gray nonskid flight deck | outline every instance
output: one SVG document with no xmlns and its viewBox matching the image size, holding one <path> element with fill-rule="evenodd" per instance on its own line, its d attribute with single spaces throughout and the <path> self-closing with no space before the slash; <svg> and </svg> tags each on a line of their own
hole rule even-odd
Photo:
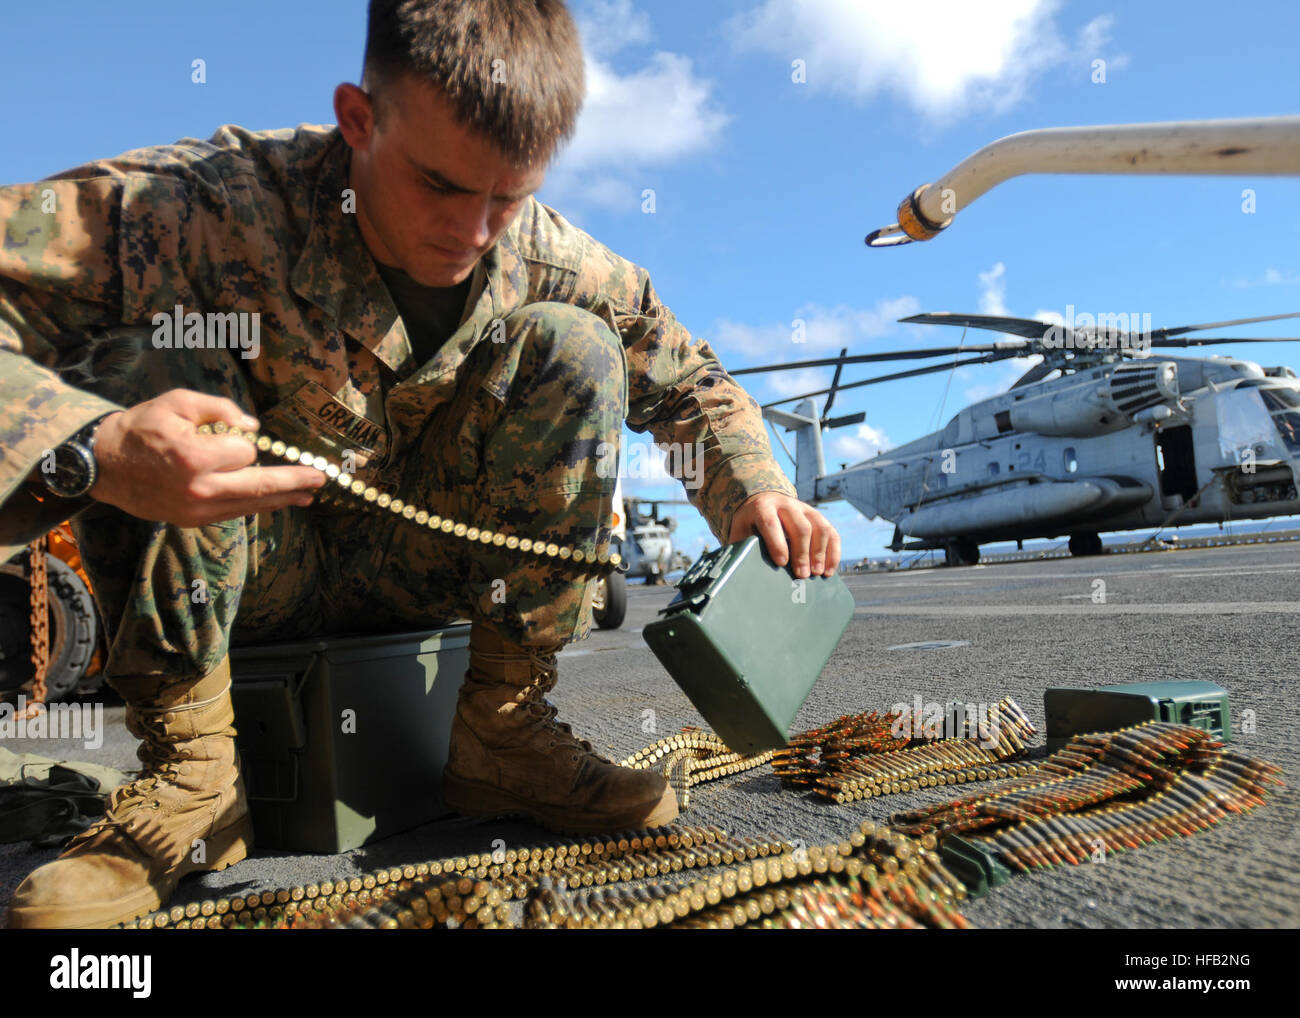
<svg viewBox="0 0 1300 1018">
<path fill-rule="evenodd" d="M 1231 693 L 1235 747 L 1282 766 L 1288 784 L 1251 815 L 1230 818 L 1204 834 L 1109 857 L 1106 862 L 1018 877 L 962 910 L 979 927 L 1195 928 L 1300 926 L 1294 883 L 1300 874 L 1299 811 L 1292 785 L 1300 756 L 1294 729 L 1300 706 L 1300 546 L 1286 544 L 846 576 L 857 603 L 855 618 L 793 726 L 800 731 L 849 712 L 952 700 L 991 703 L 1009 694 L 1042 729 L 1044 688 L 1172 679 L 1206 679 Z M 673 596 L 670 588 L 632 586 L 625 625 L 568 648 L 561 656 L 561 681 L 551 696 L 564 720 L 615 760 L 701 719 L 642 642 L 639 632 Z M 335 857 L 263 852 L 229 870 L 183 881 L 171 904 L 280 888 L 413 862 L 555 840 L 553 835 L 524 823 L 450 821 L 433 823 Z M 683 824 L 717 824 L 735 834 L 778 834 L 810 845 L 837 840 L 864 819 L 883 821 L 893 812 L 954 797 L 953 789 L 937 788 L 838 806 L 781 787 L 767 766 L 695 788 Z M 122 707 L 108 707 L 104 747 L 92 754 L 78 743 L 6 740 L 6 748 L 132 768 L 135 744 L 122 725 Z M 55 857 L 57 851 L 0 845 L 0 909 L 27 872 Z M 909 644 L 941 646 L 887 650 Z"/>
</svg>

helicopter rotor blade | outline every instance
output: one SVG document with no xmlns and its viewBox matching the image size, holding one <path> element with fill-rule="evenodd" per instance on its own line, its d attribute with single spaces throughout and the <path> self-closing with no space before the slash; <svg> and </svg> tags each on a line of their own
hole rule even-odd
<svg viewBox="0 0 1300 1018">
<path fill-rule="evenodd" d="M 861 423 L 865 421 L 866 415 L 865 411 L 855 413 L 834 418 L 823 418 L 822 425 L 823 430 L 829 430 L 837 428 Z"/>
<path fill-rule="evenodd" d="M 1030 367 L 1026 373 L 1012 385 L 1010 389 L 1015 389 L 1032 384 L 1042 379 L 1057 367 L 1045 359 Z"/>
<path fill-rule="evenodd" d="M 1300 342 L 1300 337 L 1197 337 L 1186 337 L 1182 338 L 1172 338 L 1152 339 L 1150 343 L 1151 347 L 1182 347 L 1201 346 L 1221 344 L 1256 343 Z"/>
<path fill-rule="evenodd" d="M 901 319 L 902 323 L 944 325 L 976 328 L 1019 336 L 1032 341 L 1041 340 L 1053 323 L 1023 318 L 947 312 L 933 312 L 920 314 Z"/>
<path fill-rule="evenodd" d="M 729 369 L 728 373 L 733 376 L 766 372 L 865 363 L 885 362 L 894 360 L 923 359 L 972 353 L 986 353 L 1009 357 L 1019 356 L 1032 351 L 1026 343 L 1010 342 L 941 347 L 844 356 L 735 369 Z"/>
<path fill-rule="evenodd" d="M 981 364 L 1021 356 L 1050 353 L 1058 347 L 1043 349 L 1049 329 L 1064 328 L 1070 340 L 1076 335 L 1085 342 L 1066 344 L 1072 349 L 1088 349 L 1102 344 L 1088 343 L 1092 329 L 1076 330 L 1033 319 L 947 312 L 916 314 L 899 321 L 911 324 L 937 324 L 983 329 L 1018 336 L 1018 340 L 997 341 L 993 343 L 903 350 L 847 356 L 845 347 L 839 356 L 736 369 L 729 372 L 732 376 L 807 368 L 832 367 L 836 369 L 830 387 L 779 400 L 765 405 L 770 407 L 828 393 L 827 411 L 839 392 L 867 385 L 913 377 L 954 367 Z M 1107 339 L 1126 353 L 1145 347 L 1171 347 L 1180 348 L 1221 344 L 1299 342 L 1293 337 L 1183 337 L 1185 332 L 1300 317 L 1299 312 L 1154 330 L 1148 335 L 1120 332 Z M 976 354 L 980 356 L 890 374 L 846 384 L 839 382 L 843 365 L 959 356 L 964 354 Z M 1040 380 L 1060 365 L 1044 363 L 1032 367 L 1011 388 L 1017 388 Z M 823 422 L 830 420 L 823 410 Z"/>
<path fill-rule="evenodd" d="M 1300 317 L 1300 312 L 1241 319 L 1220 322 L 1206 323 L 1154 330 L 1151 334 L 1152 339 L 1179 335 L 1193 331 L 1202 331 L 1210 329 L 1234 327 L 1239 325 L 1287 319 Z"/>
<path fill-rule="evenodd" d="M 910 316 L 899 321 L 909 323 L 972 327 L 1021 336 L 1034 342 L 1044 339 L 1048 329 L 1053 328 L 1053 323 L 1021 318 L 942 312 L 936 312 Z M 1148 335 L 1152 345 L 1162 345 L 1158 341 L 1191 332 L 1300 317 L 1298 312 L 1152 330 Z M 1117 336 L 1130 336 L 1146 340 L 1148 336 L 1131 332 L 1118 332 Z M 1063 325 L 1067 332 L 1088 333 L 1090 329 L 1075 330 Z"/>
<path fill-rule="evenodd" d="M 822 421 L 824 426 L 831 408 L 834 402 L 842 371 L 844 365 L 843 359 L 847 354 L 847 346 L 841 349 L 840 356 L 841 360 L 836 366 L 830 388 L 830 392 L 827 400 L 822 412 L 823 414 Z"/>
<path fill-rule="evenodd" d="M 879 383 L 897 380 L 960 367 L 987 363 L 1000 358 L 993 354 L 940 364 L 936 364 L 843 384 L 838 387 L 841 391 Z M 828 388 L 785 398 L 763 405 L 763 408 L 776 407 L 782 404 L 825 394 Z"/>
</svg>

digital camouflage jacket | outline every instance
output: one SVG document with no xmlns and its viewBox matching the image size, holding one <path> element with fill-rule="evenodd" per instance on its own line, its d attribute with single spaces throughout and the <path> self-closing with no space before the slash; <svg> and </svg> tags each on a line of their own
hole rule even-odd
<svg viewBox="0 0 1300 1018">
<path fill-rule="evenodd" d="M 688 495 L 722 541 L 739 504 L 761 490 L 795 491 L 773 459 L 758 407 L 722 367 L 707 343 L 692 338 L 657 296 L 646 271 L 617 255 L 534 198 L 475 268 L 463 324 L 428 363 L 415 364 L 405 330 L 362 239 L 348 197 L 348 149 L 335 127 L 308 126 L 260 133 L 225 125 L 208 141 L 188 139 L 91 163 L 32 184 L 0 189 L 0 561 L 80 506 L 50 497 L 26 481 L 46 452 L 116 405 L 77 387 L 76 380 L 111 368 L 112 352 L 103 337 L 125 326 L 151 327 L 157 313 L 260 312 L 260 346 L 256 358 L 231 350 L 250 382 L 259 418 L 307 414 L 327 453 L 351 449 L 364 470 L 402 456 L 431 412 L 451 397 L 467 354 L 511 310 L 536 301 L 560 301 L 587 309 L 622 337 L 628 371 L 628 426 L 663 443 L 697 443 L 704 462 L 702 486 Z M 158 349 L 152 356 L 185 356 L 182 350 Z"/>
</svg>

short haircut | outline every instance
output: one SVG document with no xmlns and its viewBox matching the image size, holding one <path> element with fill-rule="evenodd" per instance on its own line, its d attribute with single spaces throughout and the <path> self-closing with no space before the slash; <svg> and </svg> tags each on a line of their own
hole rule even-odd
<svg viewBox="0 0 1300 1018">
<path fill-rule="evenodd" d="M 563 0 L 370 0 L 363 81 L 374 105 L 376 121 L 382 121 L 385 111 L 384 89 L 405 75 L 437 89 L 450 103 L 459 121 L 484 136 L 512 161 L 521 166 L 545 165 L 562 142 L 572 135 L 585 92 L 583 58 L 578 30 Z"/>
</svg>

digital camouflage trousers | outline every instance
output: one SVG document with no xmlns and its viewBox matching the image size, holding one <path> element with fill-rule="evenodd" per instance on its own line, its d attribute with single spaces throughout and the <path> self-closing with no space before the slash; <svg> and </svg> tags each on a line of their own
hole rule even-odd
<svg viewBox="0 0 1300 1018">
<path fill-rule="evenodd" d="M 313 637 L 393 633 L 445 625 L 458 618 L 485 619 L 510 640 L 529 645 L 566 642 L 588 636 L 593 581 L 574 566 L 443 536 L 387 513 L 365 512 L 335 496 L 313 503 L 195 528 L 148 522 L 98 502 L 74 519 L 75 532 L 108 632 L 107 676 L 195 676 L 209 672 L 233 646 Z M 407 435 L 393 434 L 367 482 L 422 509 L 484 529 L 593 550 L 609 542 L 615 471 L 607 468 L 626 414 L 627 382 L 623 348 L 617 336 L 596 316 L 567 304 L 537 303 L 508 315 L 503 334 L 478 342 L 459 369 L 453 394 Z M 311 398 L 308 385 L 281 402 L 258 406 L 236 350 L 153 349 L 146 329 L 128 357 L 112 357 L 113 368 L 77 383 L 127 407 L 180 387 L 228 397 L 261 420 L 263 432 L 336 460 L 337 444 L 311 431 L 312 416 L 297 405 Z"/>
</svg>

